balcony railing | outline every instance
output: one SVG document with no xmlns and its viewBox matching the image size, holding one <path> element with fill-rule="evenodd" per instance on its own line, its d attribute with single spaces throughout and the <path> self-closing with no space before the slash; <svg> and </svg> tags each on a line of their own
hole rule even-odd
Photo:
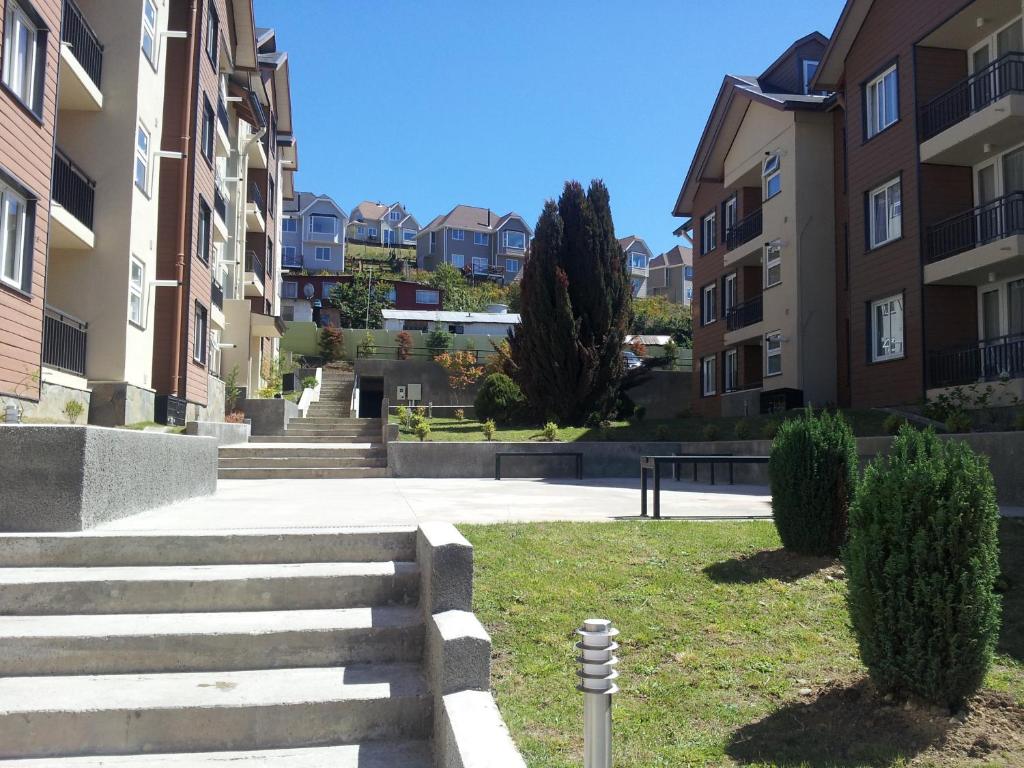
<svg viewBox="0 0 1024 768">
<path fill-rule="evenodd" d="M 926 231 L 925 258 L 928 263 L 939 261 L 980 246 L 1016 234 L 1024 234 L 1024 192 L 1017 191 L 928 227 Z"/>
<path fill-rule="evenodd" d="M 970 77 L 960 82 L 922 107 L 921 112 L 921 135 L 922 141 L 932 138 L 948 128 L 960 122 L 1011 92 L 1024 93 L 1024 52 L 1009 52 Z"/>
<path fill-rule="evenodd" d="M 229 133 L 229 118 L 226 106 L 223 97 L 219 97 L 217 105 L 217 117 L 226 134 Z"/>
<path fill-rule="evenodd" d="M 726 244 L 727 250 L 731 250 L 748 242 L 762 233 L 762 210 L 759 209 L 727 229 L 726 234 Z"/>
<path fill-rule="evenodd" d="M 211 303 L 219 309 L 223 310 L 224 293 L 223 288 L 216 280 L 211 283 Z"/>
<path fill-rule="evenodd" d="M 1003 378 L 1014 378 L 1024 376 L 1024 335 L 1019 334 L 982 341 L 972 345 L 929 353 L 928 361 L 928 388 L 964 385 L 984 381 L 994 381 Z"/>
<path fill-rule="evenodd" d="M 249 190 L 249 201 L 255 204 L 256 208 L 261 212 L 265 210 L 264 199 L 259 187 L 255 183 L 251 183 Z"/>
<path fill-rule="evenodd" d="M 287 268 L 301 268 L 303 264 L 302 256 L 296 251 L 295 253 L 282 255 L 282 265 Z"/>
<path fill-rule="evenodd" d="M 227 212 L 226 201 L 220 191 L 215 189 L 214 196 L 214 209 L 216 213 L 221 219 L 223 221 L 227 222 Z"/>
<path fill-rule="evenodd" d="M 761 322 L 763 318 L 763 295 L 759 295 L 754 298 L 734 306 L 726 311 L 726 322 L 728 331 L 733 331 Z"/>
<path fill-rule="evenodd" d="M 43 364 L 62 371 L 80 376 L 85 376 L 86 360 L 87 324 L 54 308 L 47 306 L 44 311 L 43 355 L 42 360 Z"/>
<path fill-rule="evenodd" d="M 103 57 L 104 48 L 77 6 L 72 0 L 63 0 L 63 15 L 61 29 L 61 39 L 63 43 L 68 44 L 72 53 L 95 84 L 98 89 L 101 84 Z"/>
<path fill-rule="evenodd" d="M 247 251 L 245 259 L 245 271 L 254 273 L 259 283 L 264 283 L 266 274 L 263 262 L 257 254 L 253 251 Z"/>
<path fill-rule="evenodd" d="M 54 159 L 52 178 L 52 193 L 53 201 L 59 204 L 91 230 L 94 222 L 95 182 L 87 176 L 63 153 L 57 150 Z"/>
</svg>

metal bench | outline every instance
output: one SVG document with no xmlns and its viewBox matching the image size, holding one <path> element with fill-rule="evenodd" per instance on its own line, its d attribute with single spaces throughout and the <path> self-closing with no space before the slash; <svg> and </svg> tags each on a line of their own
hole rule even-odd
<svg viewBox="0 0 1024 768">
<path fill-rule="evenodd" d="M 575 458 L 575 467 L 576 479 L 583 480 L 583 456 L 582 452 L 567 451 L 537 451 L 533 452 L 517 451 L 515 452 L 497 452 L 495 455 L 495 480 L 501 480 L 501 465 L 502 457 L 519 456 L 535 457 L 538 456 L 547 456 L 566 457 L 570 456 Z"/>
<path fill-rule="evenodd" d="M 693 463 L 696 471 L 696 464 L 708 464 L 711 468 L 711 483 L 715 484 L 714 467 L 719 464 L 728 464 L 730 472 L 730 484 L 733 484 L 733 465 L 737 463 L 746 464 L 768 464 L 769 456 L 735 455 L 683 455 L 649 456 L 642 457 L 640 466 L 641 482 L 641 517 L 647 517 L 648 472 L 653 472 L 654 491 L 653 518 L 660 519 L 660 493 L 662 465 L 672 465 L 676 470 L 680 464 Z"/>
</svg>

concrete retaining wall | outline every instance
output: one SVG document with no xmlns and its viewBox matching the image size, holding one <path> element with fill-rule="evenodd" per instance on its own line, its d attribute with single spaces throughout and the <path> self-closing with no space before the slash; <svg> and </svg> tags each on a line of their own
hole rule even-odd
<svg viewBox="0 0 1024 768">
<path fill-rule="evenodd" d="M 25 425 L 0 427 L 0 451 L 4 464 L 3 491 L 0 495 L 0 532 L 28 532 L 81 531 L 110 520 L 118 519 L 180 500 L 215 493 L 217 480 L 217 444 L 210 438 L 81 426 Z"/>
<path fill-rule="evenodd" d="M 236 423 L 216 422 L 196 421 L 186 423 L 185 433 L 188 435 L 214 438 L 219 446 L 236 445 L 248 442 L 251 431 L 250 423 Z"/>
<path fill-rule="evenodd" d="M 693 374 L 689 372 L 655 369 L 646 373 L 642 382 L 626 392 L 636 405 L 645 407 L 647 419 L 664 419 L 677 418 L 681 413 L 689 410 L 692 393 L 692 380 Z"/>
<path fill-rule="evenodd" d="M 450 389 L 448 374 L 440 365 L 432 361 L 423 359 L 394 360 L 372 359 L 358 359 L 355 364 L 355 375 L 365 378 L 379 378 L 383 380 L 384 394 L 391 406 L 408 405 L 408 401 L 397 400 L 397 389 L 398 385 L 421 384 L 422 390 L 421 404 L 425 405 L 429 403 L 440 406 L 472 406 L 480 383 L 475 384 L 460 392 Z M 450 411 L 434 413 L 436 416 L 451 415 Z"/>
<path fill-rule="evenodd" d="M 101 426 L 117 426 L 127 424 L 134 424 L 154 420 L 155 408 L 155 391 L 135 386 L 125 382 L 92 383 L 92 395 L 89 408 L 89 423 Z"/>
<path fill-rule="evenodd" d="M 252 435 L 279 435 L 285 430 L 290 419 L 299 417 L 300 413 L 297 404 L 283 398 L 272 399 L 246 399 L 241 402 L 241 408 L 244 412 L 246 419 L 250 422 Z"/>
</svg>

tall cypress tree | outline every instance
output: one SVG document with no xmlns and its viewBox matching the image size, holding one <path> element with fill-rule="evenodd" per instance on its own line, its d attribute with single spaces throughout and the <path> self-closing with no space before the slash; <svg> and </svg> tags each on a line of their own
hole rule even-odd
<svg viewBox="0 0 1024 768">
<path fill-rule="evenodd" d="M 577 181 L 567 182 L 557 205 L 549 200 L 542 211 L 522 280 L 521 323 L 510 342 L 517 378 L 535 418 L 555 418 L 560 424 L 580 424 L 593 413 L 605 418 L 613 411 L 624 370 L 621 349 L 631 313 L 631 293 L 624 254 L 615 237 L 607 187 L 595 179 L 586 193 Z"/>
</svg>

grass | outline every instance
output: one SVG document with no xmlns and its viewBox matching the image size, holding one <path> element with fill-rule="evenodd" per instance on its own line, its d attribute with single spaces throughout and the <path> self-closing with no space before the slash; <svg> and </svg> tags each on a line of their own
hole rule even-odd
<svg viewBox="0 0 1024 768">
<path fill-rule="evenodd" d="M 757 416 L 745 418 L 718 418 L 714 419 L 693 416 L 666 420 L 613 421 L 605 433 L 599 428 L 577 427 L 559 427 L 557 439 L 564 442 L 595 440 L 626 441 L 659 441 L 688 442 L 708 440 L 705 430 L 713 424 L 718 433 L 716 439 L 728 440 L 736 438 L 737 423 L 743 421 L 749 429 L 749 439 L 771 437 L 781 417 Z M 485 439 L 479 422 L 469 419 L 460 422 L 452 418 L 438 418 L 430 419 L 431 432 L 429 441 L 481 441 Z M 844 413 L 858 436 L 885 435 L 884 422 L 888 414 L 872 410 L 846 410 Z M 544 439 L 541 427 L 498 427 L 493 438 L 498 441 L 539 441 Z M 400 440 L 416 440 L 415 434 L 403 427 Z M 789 411 L 786 418 L 800 415 L 803 411 Z M 391 416 L 391 423 L 398 423 L 397 417 Z"/>
<path fill-rule="evenodd" d="M 151 427 L 164 429 L 170 433 L 182 434 L 185 430 L 184 426 L 172 427 L 152 421 L 142 421 L 120 427 L 124 429 L 141 431 Z"/>
<path fill-rule="evenodd" d="M 346 243 L 346 261 L 355 260 L 379 262 L 389 262 L 392 248 L 388 247 L 367 245 L 355 243 Z M 399 257 L 415 262 L 415 249 L 394 248 Z"/>
<path fill-rule="evenodd" d="M 684 522 L 668 524 L 603 523 L 459 526 L 475 547 L 475 610 L 494 638 L 492 685 L 505 719 L 530 768 L 574 768 L 582 764 L 582 701 L 575 689 L 574 630 L 588 616 L 610 617 L 620 630 L 620 688 L 614 704 L 614 763 L 621 768 L 663 766 L 884 766 L 913 765 L 1022 765 L 1024 753 L 1011 755 L 1013 762 L 931 761 L 899 740 L 907 734 L 842 715 L 864 674 L 848 625 L 841 569 L 829 561 L 795 558 L 783 552 L 771 522 L 709 523 Z M 1003 523 L 1004 570 L 1012 583 L 1005 597 L 1003 643 L 986 685 L 1024 704 L 1024 521 Z M 828 700 L 838 707 L 819 728 L 801 734 L 802 717 Z M 812 706 L 799 694 L 803 687 L 826 690 L 831 680 L 841 685 L 840 694 L 822 694 Z M 759 744 L 772 743 L 769 760 L 752 756 Z M 791 750 L 774 749 L 773 738 L 787 740 Z M 948 714 L 933 728 L 946 728 Z M 885 719 L 900 718 L 902 707 Z"/>
</svg>

